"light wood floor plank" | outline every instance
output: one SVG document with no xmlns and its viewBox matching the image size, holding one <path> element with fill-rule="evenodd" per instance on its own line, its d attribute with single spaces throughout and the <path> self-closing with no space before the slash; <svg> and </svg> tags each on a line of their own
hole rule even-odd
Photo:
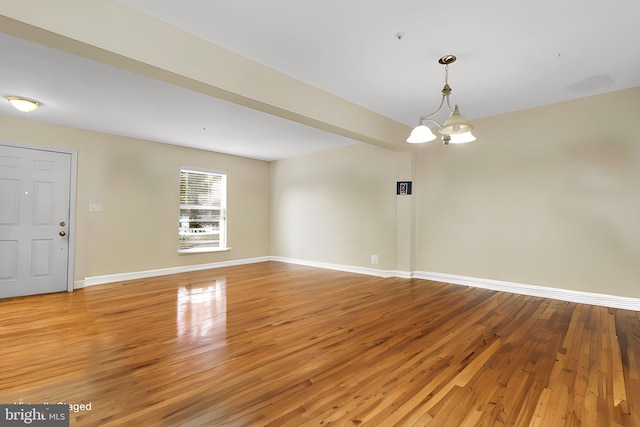
<svg viewBox="0 0 640 427">
<path fill-rule="evenodd" d="M 91 409 L 71 414 L 71 424 L 81 426 L 438 426 L 609 426 L 640 427 L 640 313 L 564 302 L 415 279 L 383 278 L 270 262 L 96 286 L 66 293 L 0 300 L 0 403 L 91 403 Z"/>
</svg>

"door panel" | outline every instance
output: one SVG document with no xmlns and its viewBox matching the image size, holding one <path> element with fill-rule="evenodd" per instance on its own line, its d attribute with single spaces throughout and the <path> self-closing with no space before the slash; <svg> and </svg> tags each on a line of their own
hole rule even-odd
<svg viewBox="0 0 640 427">
<path fill-rule="evenodd" d="M 18 240 L 7 240 L 5 241 L 0 241 L 0 281 L 17 280 L 18 262 Z"/>
<path fill-rule="evenodd" d="M 64 153 L 0 145 L 0 298 L 43 293 L 66 291 L 68 282 L 70 194 L 71 154 Z"/>
</svg>

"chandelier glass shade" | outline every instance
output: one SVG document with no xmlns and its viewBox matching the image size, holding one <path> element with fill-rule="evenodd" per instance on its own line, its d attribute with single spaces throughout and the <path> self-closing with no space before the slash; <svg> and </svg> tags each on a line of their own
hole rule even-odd
<svg viewBox="0 0 640 427">
<path fill-rule="evenodd" d="M 449 135 L 450 139 L 448 142 L 454 144 L 460 144 L 465 143 L 472 142 L 476 140 L 476 138 L 470 131 L 460 134 L 455 134 Z"/>
<path fill-rule="evenodd" d="M 431 141 L 437 138 L 430 127 L 425 124 L 428 122 L 433 124 L 437 127 L 436 131 L 440 134 L 442 141 L 446 147 L 450 143 L 464 143 L 471 142 L 476 140 L 475 136 L 470 132 L 474 129 L 472 123 L 461 114 L 457 104 L 452 108 L 450 102 L 450 98 L 451 88 L 448 83 L 448 66 L 456 60 L 455 55 L 446 55 L 439 59 L 439 63 L 445 65 L 445 84 L 442 90 L 442 97 L 439 107 L 431 114 L 420 117 L 419 124 L 411 133 L 405 142 L 412 143 L 423 143 Z M 445 104 L 445 100 L 447 106 L 451 112 L 450 116 L 446 120 L 442 125 L 431 118 L 440 111 Z"/>
<path fill-rule="evenodd" d="M 405 142 L 412 143 L 422 143 L 432 141 L 438 137 L 432 132 L 430 128 L 422 124 L 421 124 L 414 128 L 410 135 Z"/>
</svg>

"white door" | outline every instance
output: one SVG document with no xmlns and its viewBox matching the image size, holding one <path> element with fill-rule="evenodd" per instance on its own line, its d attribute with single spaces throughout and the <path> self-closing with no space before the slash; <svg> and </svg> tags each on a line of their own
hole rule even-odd
<svg viewBox="0 0 640 427">
<path fill-rule="evenodd" d="M 43 150 L 0 145 L 0 298 L 65 291 L 68 286 L 69 239 L 70 195 L 71 154 Z"/>
</svg>

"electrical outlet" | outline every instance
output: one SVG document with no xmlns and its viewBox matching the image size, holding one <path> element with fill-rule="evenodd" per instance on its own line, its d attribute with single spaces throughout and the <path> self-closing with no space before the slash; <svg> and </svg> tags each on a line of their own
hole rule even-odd
<svg viewBox="0 0 640 427">
<path fill-rule="evenodd" d="M 377 265 L 378 263 L 378 255 L 371 255 L 371 264 Z"/>
</svg>

